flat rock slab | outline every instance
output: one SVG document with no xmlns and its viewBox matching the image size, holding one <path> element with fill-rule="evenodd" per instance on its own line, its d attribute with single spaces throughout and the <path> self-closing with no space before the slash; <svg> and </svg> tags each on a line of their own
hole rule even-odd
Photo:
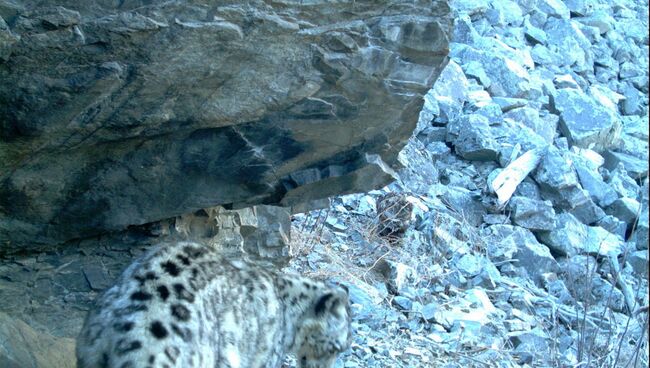
<svg viewBox="0 0 650 368">
<path fill-rule="evenodd" d="M 447 1 L 416 3 L 409 1 L 344 2 L 335 4 L 325 1 L 234 4 L 230 2 L 196 1 L 155 2 L 143 6 L 141 2 L 66 2 L 64 7 L 18 0 L 3 12 L 0 24 L 0 218 L 0 243 L 9 249 L 57 243 L 177 216 L 215 205 L 229 205 L 235 208 L 264 203 L 297 206 L 332 195 L 371 190 L 393 180 L 398 154 L 416 126 L 423 98 L 446 64 L 452 17 Z"/>
<path fill-rule="evenodd" d="M 583 148 L 592 148 L 596 150 L 602 150 L 616 145 L 620 137 L 622 128 L 620 120 L 613 114 L 594 99 L 577 89 L 564 88 L 558 91 L 553 98 L 553 107 L 560 115 L 560 122 L 559 127 L 562 132 L 569 140 L 571 144 Z"/>
</svg>

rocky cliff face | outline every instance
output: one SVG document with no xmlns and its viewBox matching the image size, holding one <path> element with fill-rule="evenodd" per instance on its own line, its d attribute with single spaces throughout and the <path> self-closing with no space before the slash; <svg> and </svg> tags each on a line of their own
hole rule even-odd
<svg viewBox="0 0 650 368">
<path fill-rule="evenodd" d="M 445 65 L 452 17 L 445 1 L 252 1 L 245 3 L 206 0 L 165 2 L 120 1 L 82 1 L 32 2 L 0 1 L 0 235 L 0 242 L 5 251 L 53 244 L 168 218 L 216 205 L 238 208 L 261 203 L 300 206 L 329 195 L 368 190 L 390 182 L 397 155 L 414 129 L 426 93 Z"/>
</svg>

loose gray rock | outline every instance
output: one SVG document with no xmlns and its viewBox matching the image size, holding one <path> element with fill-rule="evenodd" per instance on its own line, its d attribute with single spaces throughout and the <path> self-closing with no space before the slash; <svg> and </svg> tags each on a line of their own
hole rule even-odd
<svg viewBox="0 0 650 368">
<path fill-rule="evenodd" d="M 404 310 L 409 311 L 412 309 L 413 305 L 413 301 L 410 299 L 406 297 L 402 296 L 395 296 L 393 299 L 393 303 L 401 309 Z"/>
<path fill-rule="evenodd" d="M 540 186 L 542 197 L 545 199 L 551 200 L 554 205 L 560 209 L 570 212 L 586 224 L 592 224 L 605 216 L 605 212 L 593 202 L 588 192 L 581 188 L 576 174 L 574 168 L 570 165 L 557 148 L 550 146 L 545 155 L 542 159 L 534 174 L 534 179 Z"/>
<path fill-rule="evenodd" d="M 607 213 L 630 225 L 632 225 L 638 217 L 640 213 L 641 209 L 641 205 L 636 199 L 632 198 L 620 198 L 615 201 L 606 209 L 606 213 Z"/>
<path fill-rule="evenodd" d="M 503 113 L 505 113 L 511 110 L 526 106 L 528 100 L 519 98 L 499 97 L 495 97 L 491 99 L 495 103 L 499 105 Z"/>
<path fill-rule="evenodd" d="M 439 198 L 466 222 L 473 226 L 479 226 L 482 222 L 483 216 L 487 213 L 485 208 L 479 199 L 477 194 L 463 188 L 457 187 L 444 187 L 438 186 L 437 197 Z"/>
<path fill-rule="evenodd" d="M 406 295 L 408 296 L 418 280 L 417 272 L 412 267 L 392 260 L 383 259 L 377 264 L 376 268 L 377 272 L 383 276 L 386 282 L 387 287 L 390 292 L 395 294 Z"/>
<path fill-rule="evenodd" d="M 605 163 L 604 167 L 610 170 L 614 170 L 621 163 L 630 176 L 635 179 L 640 179 L 646 177 L 648 174 L 648 159 L 640 159 L 634 156 L 624 153 L 608 149 L 602 153 L 605 159 Z"/>
<path fill-rule="evenodd" d="M 648 250 L 646 249 L 644 250 L 640 250 L 633 252 L 627 256 L 627 262 L 631 265 L 633 270 L 638 276 L 648 279 L 648 260 L 649 262 L 648 254 Z"/>
<path fill-rule="evenodd" d="M 75 340 L 71 338 L 58 338 L 47 333 L 37 331 L 21 320 L 0 312 L 0 349 L 2 352 L 0 355 L 0 364 L 4 367 L 30 367 L 43 368 L 52 367 L 71 368 L 76 366 L 74 355 Z"/>
<path fill-rule="evenodd" d="M 646 200 L 642 205 L 642 209 L 635 229 L 633 235 L 634 240 L 636 244 L 636 248 L 640 250 L 648 249 L 649 237 L 649 218 L 648 203 Z"/>
<path fill-rule="evenodd" d="M 623 94 L 626 98 L 619 103 L 622 113 L 626 115 L 637 115 L 642 116 L 647 109 L 642 104 L 644 95 L 639 90 L 628 84 L 623 91 Z"/>
<path fill-rule="evenodd" d="M 586 190 L 587 190 L 590 196 L 599 206 L 604 207 L 611 205 L 618 197 L 616 191 L 604 181 L 601 175 L 598 171 L 591 168 L 582 159 L 574 157 L 573 164 L 582 186 Z"/>
<path fill-rule="evenodd" d="M 538 110 L 528 107 L 523 107 L 521 108 L 515 108 L 503 114 L 504 118 L 509 118 L 521 123 L 532 130 L 544 139 L 548 144 L 552 143 L 555 135 L 556 127 L 554 124 L 544 120 L 540 116 Z"/>
<path fill-rule="evenodd" d="M 423 318 L 427 321 L 433 321 L 435 317 L 435 313 L 439 308 L 439 306 L 435 303 L 431 303 L 424 305 L 421 310 L 422 318 Z"/>
<path fill-rule="evenodd" d="M 496 251 L 495 254 L 498 258 L 498 253 L 504 252 L 503 247 L 507 250 L 502 257 L 509 258 L 516 260 L 515 266 L 523 268 L 532 279 L 537 283 L 541 283 L 542 279 L 541 274 L 558 271 L 557 263 L 551 254 L 548 247 L 538 242 L 533 234 L 528 230 L 523 228 L 510 225 L 492 225 L 487 232 L 482 232 L 482 237 L 487 244 L 494 243 L 499 245 L 500 251 Z M 497 262 L 500 262 L 493 257 L 489 251 L 490 256 Z"/>
<path fill-rule="evenodd" d="M 516 196 L 511 198 L 508 204 L 509 209 L 512 211 L 512 220 L 514 224 L 528 229 L 534 231 L 549 231 L 555 229 L 555 211 L 550 201 L 541 201 L 520 196 Z"/>
<path fill-rule="evenodd" d="M 486 19 L 494 26 L 500 27 L 509 26 L 516 27 L 522 24 L 523 15 L 522 10 L 516 2 L 509 0 L 502 0 L 490 2 L 490 6 L 486 11 Z"/>
<path fill-rule="evenodd" d="M 508 335 L 510 341 L 513 345 L 520 358 L 519 361 L 520 364 L 530 364 L 534 361 L 544 361 L 548 359 L 548 355 L 550 351 L 551 339 L 549 335 L 539 328 L 528 331 L 522 331 L 510 332 Z"/>
<path fill-rule="evenodd" d="M 601 227 L 610 233 L 615 235 L 622 239 L 626 239 L 627 229 L 627 223 L 621 220 L 616 217 L 608 215 L 596 222 L 596 226 Z"/>
<path fill-rule="evenodd" d="M 564 2 L 557 0 L 541 0 L 537 2 L 537 8 L 546 14 L 551 17 L 556 17 L 564 19 L 569 19 L 570 13 L 570 9 L 566 6 Z"/>
<path fill-rule="evenodd" d="M 572 215 L 567 213 L 563 213 L 557 216 L 556 228 L 551 231 L 538 233 L 538 239 L 552 250 L 558 254 L 566 256 L 572 256 L 585 253 L 605 255 L 612 254 L 619 254 L 622 249 L 622 240 L 604 229 L 599 227 L 593 227 L 587 226 L 582 223 Z"/>
<path fill-rule="evenodd" d="M 588 256 L 576 256 L 560 260 L 559 263 L 562 270 L 562 276 L 572 295 L 579 301 L 593 305 L 604 302 L 611 308 L 617 311 L 622 311 L 625 305 L 623 294 L 608 282 L 602 279 L 598 272 L 598 264 L 594 257 Z"/>
<path fill-rule="evenodd" d="M 547 36 L 545 32 L 541 29 L 536 27 L 530 23 L 528 18 L 524 20 L 524 33 L 526 38 L 530 43 L 535 44 L 542 44 L 542 45 L 547 43 Z"/>
<path fill-rule="evenodd" d="M 564 281 L 558 278 L 557 274 L 553 273 L 543 274 L 543 280 L 544 288 L 553 296 L 557 298 L 559 302 L 565 304 L 570 305 L 574 303 L 575 301 L 571 295 Z"/>
<path fill-rule="evenodd" d="M 12 33 L 5 21 L 1 16 L 0 18 L 0 60 L 5 61 L 10 57 L 12 50 L 12 45 L 19 41 L 19 37 L 18 37 Z"/>
<path fill-rule="evenodd" d="M 539 185 L 543 195 L 550 197 L 556 197 L 569 188 L 575 188 L 579 186 L 578 178 L 574 170 L 566 161 L 558 149 L 550 146 L 546 153 L 540 162 L 534 174 L 533 178 Z"/>
<path fill-rule="evenodd" d="M 555 51 L 559 53 L 560 57 L 555 59 L 555 64 L 562 67 L 568 67 L 577 73 L 593 71 L 593 56 L 590 50 L 591 44 L 578 27 L 573 24 L 571 20 L 553 17 L 549 17 L 544 27 L 544 30 L 548 37 L 548 42 L 547 46 L 555 48 Z"/>
<path fill-rule="evenodd" d="M 633 178 L 629 176 L 625 168 L 623 163 L 619 163 L 614 170 L 610 172 L 608 183 L 619 196 L 625 198 L 637 198 L 641 190 L 639 186 Z"/>
<path fill-rule="evenodd" d="M 564 135 L 568 138 L 571 145 L 575 145 L 582 148 L 592 148 L 599 150 L 609 148 L 617 144 L 620 137 L 622 126 L 620 120 L 608 110 L 604 108 L 593 99 L 587 95 L 578 90 L 572 89 L 561 89 L 553 96 L 551 102 L 553 109 L 559 113 L 560 117 L 560 129 Z"/>
<path fill-rule="evenodd" d="M 488 119 L 479 115 L 465 115 L 448 124 L 447 140 L 454 145 L 456 153 L 465 159 L 477 161 L 491 161 L 496 160 L 498 147 L 497 142 L 493 139 Z"/>
<path fill-rule="evenodd" d="M 582 222 L 589 225 L 594 223 L 606 216 L 605 212 L 594 202 L 586 190 L 577 188 L 572 188 L 571 190 L 567 190 L 564 194 L 563 201 L 560 205 L 560 208 L 563 209 L 572 214 Z"/>
<path fill-rule="evenodd" d="M 472 277 L 477 275 L 481 270 L 483 261 L 481 257 L 477 255 L 469 254 L 465 254 L 457 260 L 454 263 L 455 268 L 461 272 L 465 277 Z"/>
</svg>

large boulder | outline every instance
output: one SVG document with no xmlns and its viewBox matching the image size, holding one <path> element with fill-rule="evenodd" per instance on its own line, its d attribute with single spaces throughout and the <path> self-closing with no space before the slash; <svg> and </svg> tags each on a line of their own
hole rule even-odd
<svg viewBox="0 0 650 368">
<path fill-rule="evenodd" d="M 0 9 L 0 242 L 9 250 L 53 244 L 168 218 L 217 205 L 239 208 L 262 203 L 296 207 L 330 195 L 370 190 L 392 181 L 398 153 L 414 130 L 425 95 L 446 63 L 452 18 L 447 1 L 420 2 L 404 1 L 345 2 L 313 1 L 248 2 L 240 4 L 227 1 L 123 2 L 32 1 L 15 0 Z"/>
</svg>

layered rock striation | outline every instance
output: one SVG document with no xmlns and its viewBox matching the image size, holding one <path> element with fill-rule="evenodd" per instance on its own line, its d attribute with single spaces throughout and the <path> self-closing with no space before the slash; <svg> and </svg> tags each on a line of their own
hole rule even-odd
<svg viewBox="0 0 650 368">
<path fill-rule="evenodd" d="M 0 1 L 0 240 L 4 251 L 50 245 L 168 218 L 218 205 L 239 208 L 262 203 L 303 208 L 315 199 L 379 187 L 392 181 L 398 153 L 412 134 L 426 93 L 445 66 L 452 20 L 446 1 L 252 1 L 240 4 L 224 1 L 184 1 L 143 4 L 139 1 L 47 2 Z"/>
</svg>

